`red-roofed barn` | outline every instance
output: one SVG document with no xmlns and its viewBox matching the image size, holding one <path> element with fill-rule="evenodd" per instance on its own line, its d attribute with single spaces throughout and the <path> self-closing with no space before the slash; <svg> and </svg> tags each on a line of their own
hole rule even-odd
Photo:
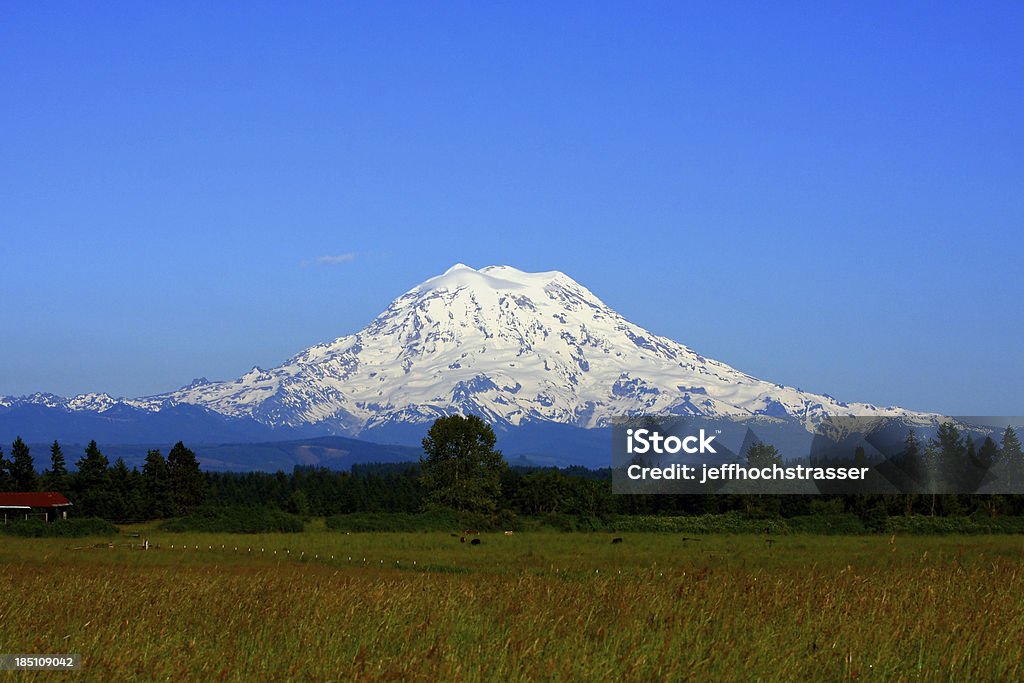
<svg viewBox="0 0 1024 683">
<path fill-rule="evenodd" d="M 4 524 L 10 519 L 22 518 L 27 519 L 31 516 L 41 516 L 46 520 L 67 518 L 67 510 L 72 504 L 64 495 L 54 492 L 15 492 L 11 493 L 0 493 L 0 514 L 2 514 Z"/>
</svg>

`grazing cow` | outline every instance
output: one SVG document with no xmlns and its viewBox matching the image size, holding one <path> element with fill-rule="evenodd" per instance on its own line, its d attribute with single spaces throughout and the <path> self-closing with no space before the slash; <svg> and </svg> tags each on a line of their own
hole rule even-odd
<svg viewBox="0 0 1024 683">
<path fill-rule="evenodd" d="M 466 541 L 466 540 L 465 536 L 460 537 L 460 543 L 465 543 Z"/>
<path fill-rule="evenodd" d="M 622 543 L 624 539 L 621 537 L 616 537 L 612 539 L 612 544 L 617 544 Z"/>
<path fill-rule="evenodd" d="M 504 535 L 508 536 L 512 536 L 514 533 L 514 531 L 510 530 L 506 530 L 505 532 L 504 530 Z"/>
<path fill-rule="evenodd" d="M 479 535 L 480 531 L 473 529 L 463 531 L 464 535 L 469 536 L 474 536 Z"/>
<path fill-rule="evenodd" d="M 481 539 L 477 538 L 473 538 L 471 541 L 471 545 L 477 545 L 481 544 Z"/>
</svg>

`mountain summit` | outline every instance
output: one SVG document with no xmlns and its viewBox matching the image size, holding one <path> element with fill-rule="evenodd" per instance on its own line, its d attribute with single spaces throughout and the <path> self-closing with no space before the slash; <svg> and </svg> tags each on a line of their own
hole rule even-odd
<svg viewBox="0 0 1024 683">
<path fill-rule="evenodd" d="M 509 266 L 491 266 L 476 270 L 460 263 L 398 297 L 362 331 L 305 350 L 278 367 L 266 370 L 256 367 L 236 380 L 223 382 L 198 381 L 171 393 L 126 402 L 150 412 L 181 404 L 194 404 L 233 418 L 249 418 L 270 427 L 314 427 L 322 433 L 351 434 L 400 423 L 422 423 L 450 413 L 475 413 L 499 424 L 557 423 L 586 428 L 605 426 L 614 417 L 636 413 L 747 417 L 759 415 L 794 419 L 809 426 L 830 415 L 906 415 L 906 410 L 851 403 L 762 381 L 631 323 L 566 274 L 556 271 L 528 273 Z"/>
</svg>

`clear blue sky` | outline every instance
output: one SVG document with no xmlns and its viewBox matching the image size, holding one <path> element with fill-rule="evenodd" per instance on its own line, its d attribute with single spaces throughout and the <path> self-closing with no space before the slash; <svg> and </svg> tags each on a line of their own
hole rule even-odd
<svg viewBox="0 0 1024 683">
<path fill-rule="evenodd" d="M 846 399 L 957 413 L 1021 414 L 1024 364 L 1024 3 L 1003 3 L 635 3 L 146 3 L 3 2 L 0 13 L 0 394 L 101 392 L 132 396 L 171 390 L 198 376 L 229 380 L 256 364 L 270 368 L 308 345 L 358 331 L 398 294 L 455 263 L 565 270 L 632 321 L 755 375 Z"/>
</svg>

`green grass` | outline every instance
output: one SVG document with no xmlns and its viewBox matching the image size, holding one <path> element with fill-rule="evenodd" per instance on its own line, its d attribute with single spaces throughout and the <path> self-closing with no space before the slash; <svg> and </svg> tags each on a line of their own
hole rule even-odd
<svg viewBox="0 0 1024 683">
<path fill-rule="evenodd" d="M 300 534 L 169 533 L 152 524 L 125 529 L 108 550 L 108 539 L 0 539 L 0 652 L 82 653 L 84 680 L 609 680 L 1019 680 L 1024 672 L 1024 572 L 1020 568 L 1024 538 L 1017 536 L 787 536 L 707 535 L 686 542 L 679 533 L 618 533 L 625 541 L 613 546 L 610 533 L 485 533 L 476 547 L 444 533 L 346 533 L 328 530 L 320 520 Z M 148 551 L 130 548 L 146 539 L 155 547 Z"/>
</svg>

